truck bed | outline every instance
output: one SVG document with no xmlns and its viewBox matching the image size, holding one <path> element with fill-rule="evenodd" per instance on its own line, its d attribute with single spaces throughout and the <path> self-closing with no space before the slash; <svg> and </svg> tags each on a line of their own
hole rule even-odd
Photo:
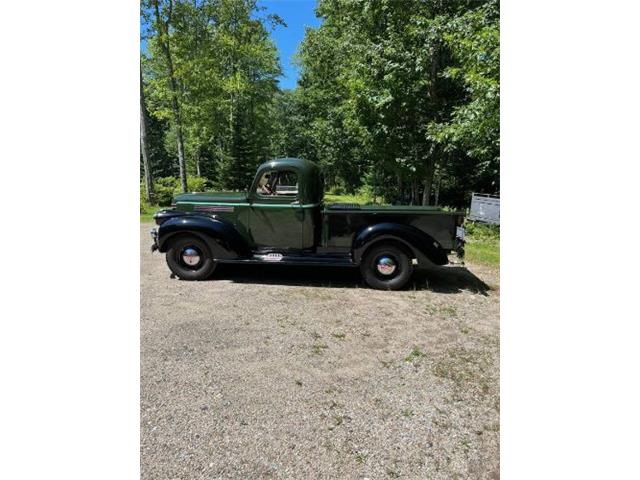
<svg viewBox="0 0 640 480">
<path fill-rule="evenodd" d="M 446 250 L 451 250 L 455 248 L 455 241 L 457 220 L 461 213 L 455 212 L 445 212 L 440 207 L 430 206 L 416 206 L 392 205 L 388 206 L 345 204 L 328 204 L 322 211 L 322 217 L 324 238 L 322 244 L 328 248 L 350 248 L 353 243 L 355 233 L 370 225 L 382 223 L 392 223 L 410 225 L 428 234 Z"/>
</svg>

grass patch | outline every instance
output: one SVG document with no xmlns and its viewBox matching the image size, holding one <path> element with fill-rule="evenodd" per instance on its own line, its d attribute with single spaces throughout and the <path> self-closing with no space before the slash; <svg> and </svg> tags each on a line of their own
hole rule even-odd
<svg viewBox="0 0 640 480">
<path fill-rule="evenodd" d="M 449 306 L 444 306 L 446 307 L 441 307 L 440 310 L 441 315 L 449 317 L 452 316 L 456 316 L 456 311 L 455 307 Z"/>
<path fill-rule="evenodd" d="M 405 409 L 403 410 L 402 411 L 402 416 L 408 418 L 408 417 L 412 417 L 414 414 L 413 410 L 411 409 Z"/>
<path fill-rule="evenodd" d="M 500 230 L 499 226 L 485 225 L 471 222 L 464 225 L 467 233 L 465 252 L 465 259 L 473 263 L 479 263 L 495 267 L 500 266 Z"/>
<path fill-rule="evenodd" d="M 447 350 L 446 355 L 433 365 L 433 374 L 437 377 L 452 381 L 459 390 L 465 392 L 466 394 L 477 393 L 484 395 L 489 393 L 491 380 L 488 375 L 491 364 L 491 356 L 487 352 L 475 350 L 470 350 L 460 347 L 455 347 Z"/>
<path fill-rule="evenodd" d="M 356 453 L 355 458 L 356 462 L 360 464 L 364 464 L 365 463 L 367 458 L 370 455 L 363 453 Z"/>
<path fill-rule="evenodd" d="M 346 416 L 340 415 L 334 415 L 333 418 L 333 424 L 328 427 L 328 431 L 332 431 L 343 424 L 345 420 L 349 420 L 350 418 Z"/>
<path fill-rule="evenodd" d="M 438 315 L 442 317 L 452 317 L 457 315 L 457 311 L 456 311 L 455 307 L 449 306 L 438 306 L 427 304 L 425 307 L 425 313 L 431 316 Z"/>
<path fill-rule="evenodd" d="M 312 346 L 312 353 L 316 355 L 320 355 L 322 354 L 324 350 L 328 348 L 328 345 L 324 343 L 317 343 Z"/>
<path fill-rule="evenodd" d="M 430 315 L 436 315 L 438 312 L 438 308 L 434 305 L 429 304 L 425 306 L 425 313 L 426 313 Z"/>
<path fill-rule="evenodd" d="M 405 357 L 405 361 L 407 362 L 411 362 L 418 359 L 426 356 L 426 354 L 425 353 L 421 351 L 419 347 L 414 347 L 413 349 L 407 357 Z"/>
<path fill-rule="evenodd" d="M 145 203 L 140 203 L 140 222 L 153 222 L 153 216 L 155 213 L 163 208 L 158 205 L 152 205 Z"/>
<path fill-rule="evenodd" d="M 498 267 L 500 264 L 500 257 L 499 244 L 489 244 L 478 242 L 473 242 L 475 243 L 467 242 L 465 249 L 465 260 L 474 263 L 480 263 L 491 266 Z"/>
</svg>

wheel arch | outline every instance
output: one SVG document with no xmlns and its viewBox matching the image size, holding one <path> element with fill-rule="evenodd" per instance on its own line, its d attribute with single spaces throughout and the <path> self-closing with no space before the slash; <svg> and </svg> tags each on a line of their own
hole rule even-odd
<svg viewBox="0 0 640 480">
<path fill-rule="evenodd" d="M 185 212 L 184 216 L 173 217 L 161 224 L 158 230 L 158 248 L 160 252 L 166 253 L 173 241 L 178 238 L 187 235 L 195 236 L 207 244 L 214 259 L 234 259 L 248 254 L 248 246 L 232 224 L 217 218 L 199 215 L 190 215 Z"/>
<path fill-rule="evenodd" d="M 366 244 L 357 261 L 358 265 L 362 261 L 371 250 L 382 245 L 391 245 L 399 249 L 406 254 L 409 259 L 417 258 L 417 253 L 413 247 L 406 241 L 396 236 L 390 235 L 384 235 L 376 238 Z"/>
<path fill-rule="evenodd" d="M 428 234 L 410 225 L 391 223 L 381 223 L 366 227 L 357 234 L 353 243 L 352 252 L 354 263 L 359 264 L 368 250 L 374 246 L 389 242 L 395 244 L 412 258 L 417 258 L 419 264 L 424 264 L 425 260 L 436 265 L 445 265 L 448 261 L 447 255 L 437 242 Z"/>
</svg>

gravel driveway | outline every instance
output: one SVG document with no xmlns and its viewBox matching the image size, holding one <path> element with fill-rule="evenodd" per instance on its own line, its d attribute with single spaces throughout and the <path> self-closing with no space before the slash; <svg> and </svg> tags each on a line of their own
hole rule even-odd
<svg viewBox="0 0 640 480">
<path fill-rule="evenodd" d="M 269 266 L 220 266 L 210 282 L 188 282 L 171 279 L 163 254 L 149 253 L 151 224 L 141 224 L 141 470 L 143 479 L 284 478 L 288 479 L 499 478 L 499 278 L 497 269 L 476 265 L 442 268 L 426 276 L 420 275 L 411 289 L 398 292 L 368 290 L 361 282 L 357 270 Z"/>
</svg>

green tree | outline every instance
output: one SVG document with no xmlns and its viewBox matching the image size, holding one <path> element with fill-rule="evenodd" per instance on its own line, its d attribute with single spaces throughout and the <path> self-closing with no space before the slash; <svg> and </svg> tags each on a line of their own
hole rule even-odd
<svg viewBox="0 0 640 480">
<path fill-rule="evenodd" d="M 408 189 L 410 203 L 428 203 L 437 164 L 442 155 L 440 145 L 427 135 L 428 126 L 447 117 L 449 98 L 458 94 L 455 85 L 443 75 L 450 57 L 442 36 L 443 27 L 459 5 L 455 2 L 408 2 L 393 0 L 366 0 L 355 2 L 344 0 L 320 1 L 317 12 L 325 19 L 319 30 L 307 32 L 300 54 L 303 71 L 300 87 L 309 106 L 305 111 L 313 117 L 308 123 L 315 128 L 316 145 L 330 151 L 320 152 L 349 184 L 354 183 L 349 174 L 364 178 L 377 192 L 402 200 L 404 189 Z"/>
<path fill-rule="evenodd" d="M 274 98 L 269 116 L 272 125 L 270 139 L 269 151 L 272 156 L 277 157 L 307 157 L 309 152 L 307 145 L 308 139 L 306 136 L 304 126 L 304 117 L 300 111 L 301 103 L 299 102 L 297 90 L 283 90 L 277 92 Z"/>
<path fill-rule="evenodd" d="M 150 42 L 150 50 L 159 51 L 155 58 L 162 57 L 161 66 L 158 70 L 165 75 L 159 75 L 160 81 L 156 86 L 160 87 L 164 82 L 163 95 L 170 100 L 170 115 L 175 134 L 180 178 L 183 191 L 187 192 L 186 166 L 185 161 L 182 119 L 181 114 L 179 84 L 174 65 L 174 53 L 172 52 L 171 31 L 173 27 L 174 0 L 146 0 L 142 5 L 147 11 L 151 11 L 153 28 L 155 35 Z M 158 87 L 156 91 L 161 91 Z"/>
<path fill-rule="evenodd" d="M 462 85 L 465 91 L 464 101 L 454 107 L 450 120 L 444 123 L 431 125 L 430 136 L 451 151 L 459 148 L 472 160 L 468 166 L 468 172 L 474 172 L 478 184 L 486 191 L 499 192 L 499 115 L 500 99 L 499 76 L 500 57 L 499 46 L 499 2 L 494 0 L 478 8 L 469 11 L 451 20 L 447 26 L 444 40 L 452 51 L 455 63 L 446 70 L 445 75 Z"/>
<path fill-rule="evenodd" d="M 481 37 L 497 47 L 497 13 L 491 18 L 486 12 L 497 11 L 497 3 L 476 1 L 320 0 L 317 11 L 324 21 L 318 29 L 308 30 L 299 52 L 302 73 L 298 88 L 299 110 L 305 120 L 310 159 L 319 159 L 335 182 L 344 182 L 348 189 L 358 188 L 363 182 L 391 201 L 428 204 L 436 200 L 441 186 L 452 184 L 447 177 L 454 171 L 454 165 L 476 161 L 491 150 L 486 139 L 487 132 L 496 139 L 497 109 L 484 108 L 491 104 L 489 97 L 498 92 L 497 74 L 490 88 L 481 89 L 473 75 L 478 69 L 474 62 L 484 45 L 464 43 L 465 35 L 475 32 L 482 25 Z M 471 125 L 471 119 L 478 110 L 486 117 L 486 125 Z M 498 176 L 496 167 L 489 174 Z"/>
<path fill-rule="evenodd" d="M 218 162 L 219 179 L 223 187 L 237 189 L 247 187 L 258 164 L 269 156 L 269 140 L 271 125 L 269 117 L 272 102 L 277 91 L 277 78 L 281 73 L 276 48 L 269 36 L 268 25 L 283 24 L 277 17 L 262 18 L 258 16 L 259 10 L 255 0 L 225 0 L 220 3 L 217 32 L 218 40 L 217 47 L 221 60 L 221 104 L 224 109 L 225 124 L 220 141 L 221 153 Z"/>
<path fill-rule="evenodd" d="M 466 206 L 471 191 L 497 192 L 499 188 L 499 3 L 493 0 L 318 0 L 317 13 L 323 20 L 319 28 L 307 30 L 297 56 L 301 74 L 296 90 L 279 91 L 280 64 L 270 31 L 285 25 L 277 16 L 269 15 L 253 0 L 144 0 L 142 12 L 150 33 L 143 65 L 145 101 L 148 109 L 148 171 L 157 178 L 179 175 L 184 189 L 187 175 L 211 178 L 216 189 L 243 189 L 250 183 L 258 163 L 276 156 L 299 156 L 321 164 L 328 185 L 352 193 L 362 189 L 393 203 L 427 204 L 441 202 L 455 206 Z"/>
<path fill-rule="evenodd" d="M 154 191 L 152 175 L 150 165 L 149 140 L 148 134 L 149 130 L 149 123 L 148 116 L 144 94 L 144 87 L 142 79 L 142 70 L 140 73 L 140 112 L 141 130 L 140 134 L 141 144 L 141 151 L 145 188 L 145 197 L 147 201 L 151 203 Z"/>
<path fill-rule="evenodd" d="M 217 178 L 217 188 L 243 188 L 259 162 L 269 156 L 271 124 L 269 118 L 280 72 L 276 49 L 270 38 L 268 27 L 283 23 L 276 17 L 263 15 L 255 0 L 207 0 L 195 1 L 173 0 L 156 9 L 157 1 L 152 0 L 145 11 L 152 26 L 145 68 L 150 93 L 148 101 L 153 117 L 169 121 L 170 127 L 164 136 L 166 149 L 178 157 L 181 177 L 187 174 L 200 176 L 204 174 Z"/>
</svg>

